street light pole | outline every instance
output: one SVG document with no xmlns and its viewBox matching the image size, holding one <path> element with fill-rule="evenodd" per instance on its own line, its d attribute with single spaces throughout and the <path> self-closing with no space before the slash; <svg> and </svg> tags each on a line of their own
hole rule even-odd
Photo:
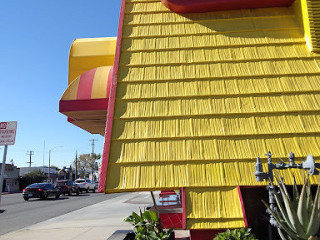
<svg viewBox="0 0 320 240">
<path fill-rule="evenodd" d="M 48 174 L 48 181 L 51 182 L 50 179 L 50 168 L 51 162 L 50 164 L 51 160 L 50 158 L 51 156 L 51 151 L 52 151 L 57 148 L 59 147 L 63 147 L 61 146 L 55 146 L 55 147 L 49 150 L 49 159 Z"/>
<path fill-rule="evenodd" d="M 48 172 L 48 181 L 51 182 L 50 179 L 50 160 L 51 150 L 49 150 L 49 159 Z"/>
</svg>

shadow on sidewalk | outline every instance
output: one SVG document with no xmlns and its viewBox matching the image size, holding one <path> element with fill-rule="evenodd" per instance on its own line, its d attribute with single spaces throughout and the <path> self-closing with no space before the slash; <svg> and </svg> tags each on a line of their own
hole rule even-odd
<svg viewBox="0 0 320 240">
<path fill-rule="evenodd" d="M 129 233 L 132 233 L 132 230 L 119 230 L 115 231 L 109 238 L 106 239 L 109 240 L 120 240 L 133 239 L 131 238 L 125 238 L 127 237 L 125 236 L 130 237 L 126 235 Z M 180 237 L 176 236 L 175 239 L 178 240 L 188 240 L 191 238 L 187 237 Z"/>
</svg>

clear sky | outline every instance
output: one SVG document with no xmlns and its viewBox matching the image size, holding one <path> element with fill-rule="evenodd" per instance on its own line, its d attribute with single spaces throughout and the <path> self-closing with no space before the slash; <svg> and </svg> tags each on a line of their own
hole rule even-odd
<svg viewBox="0 0 320 240">
<path fill-rule="evenodd" d="M 51 153 L 51 164 L 61 167 L 70 165 L 74 159 L 76 150 L 79 154 L 92 152 L 90 139 L 97 139 L 95 146 L 95 153 L 102 153 L 104 138 L 99 135 L 92 135 L 77 127 L 67 122 L 66 116 L 59 113 L 59 100 L 67 86 L 68 62 L 68 57 L 70 46 L 73 40 L 79 38 L 109 37 L 117 36 L 120 6 L 121 0 L 57 0 L 53 1 L 35 0 L 0 0 L 0 122 L 7 121 L 18 121 L 16 144 L 8 147 L 7 164 L 12 159 L 17 167 L 28 166 L 29 157 L 26 151 L 34 151 L 32 166 L 48 165 L 48 150 L 55 148 Z M 0 160 L 2 161 L 4 147 L 0 145 Z"/>
</svg>

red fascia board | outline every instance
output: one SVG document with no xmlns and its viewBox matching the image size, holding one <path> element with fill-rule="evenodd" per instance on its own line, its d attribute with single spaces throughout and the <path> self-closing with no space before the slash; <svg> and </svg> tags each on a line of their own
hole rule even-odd
<svg viewBox="0 0 320 240">
<path fill-rule="evenodd" d="M 248 223 L 245 210 L 244 203 L 242 195 L 240 186 L 237 186 L 237 188 L 238 192 L 241 205 L 243 216 L 245 227 L 248 227 Z"/>
<path fill-rule="evenodd" d="M 75 121 L 77 120 L 72 119 L 74 118 L 68 117 L 67 116 L 67 121 L 71 123 L 73 123 Z"/>
<path fill-rule="evenodd" d="M 59 112 L 61 113 L 77 111 L 83 111 L 102 110 L 107 110 L 108 104 L 108 100 L 107 98 L 104 98 L 100 99 L 96 99 L 76 100 L 60 100 L 59 105 Z"/>
<path fill-rule="evenodd" d="M 104 146 L 101 164 L 98 192 L 104 192 L 106 180 L 109 157 L 111 138 L 113 120 L 114 112 L 115 100 L 117 84 L 117 78 L 119 66 L 120 53 L 122 38 L 123 26 L 124 22 L 125 8 L 126 1 L 122 0 L 121 5 L 118 31 L 116 49 L 114 64 L 114 67 L 112 73 L 112 79 L 109 100 L 108 105 L 106 125 L 105 136 Z"/>
<path fill-rule="evenodd" d="M 186 213 L 186 192 L 184 187 L 183 186 L 180 190 L 180 194 L 181 198 L 183 211 L 182 214 L 182 229 L 186 229 L 187 226 L 185 225 L 187 225 L 186 220 L 187 222 L 186 218 L 187 220 Z"/>
<path fill-rule="evenodd" d="M 278 7 L 286 7 L 291 5 L 295 0 L 261 0 L 263 1 L 255 0 L 160 0 L 164 5 L 172 11 L 176 13 L 193 13 L 208 12 L 221 11 L 243 9 L 261 8 Z"/>
</svg>

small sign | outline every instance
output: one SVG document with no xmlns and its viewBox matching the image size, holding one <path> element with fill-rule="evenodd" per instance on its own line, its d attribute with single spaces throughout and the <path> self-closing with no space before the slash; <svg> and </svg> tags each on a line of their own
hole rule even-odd
<svg viewBox="0 0 320 240">
<path fill-rule="evenodd" d="M 16 121 L 12 121 L 10 122 L 0 122 L 0 145 L 14 145 L 15 143 L 15 139 L 17 126 L 17 122 Z"/>
</svg>

